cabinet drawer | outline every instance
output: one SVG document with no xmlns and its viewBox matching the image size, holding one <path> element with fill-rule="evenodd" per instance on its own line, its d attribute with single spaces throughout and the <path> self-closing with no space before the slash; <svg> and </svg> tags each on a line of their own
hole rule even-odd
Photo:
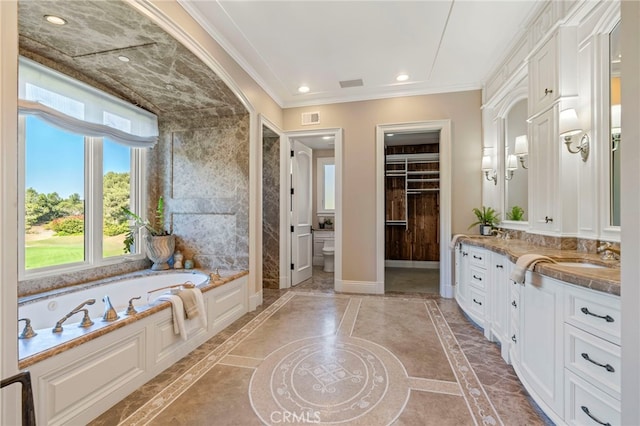
<svg viewBox="0 0 640 426">
<path fill-rule="evenodd" d="M 565 323 L 565 367 L 616 399 L 620 399 L 621 375 L 620 347 L 576 328 Z"/>
<path fill-rule="evenodd" d="M 485 270 L 477 268 L 472 266 L 470 269 L 469 282 L 474 286 L 484 290 L 486 287 L 486 282 L 487 280 L 486 275 L 487 275 Z"/>
<path fill-rule="evenodd" d="M 487 270 L 488 264 L 488 260 L 489 256 L 487 252 L 484 250 L 476 248 L 469 248 L 469 258 L 470 264 Z"/>
<path fill-rule="evenodd" d="M 603 293 L 575 288 L 567 288 L 566 298 L 565 321 L 574 326 L 618 345 L 620 344 L 621 324 L 620 302 L 619 297 L 613 296 Z"/>
<path fill-rule="evenodd" d="M 486 311 L 486 298 L 485 293 L 474 288 L 470 288 L 470 293 L 469 308 L 480 316 L 482 320 L 484 320 Z"/>
<path fill-rule="evenodd" d="M 593 426 L 608 424 L 613 426 L 621 424 L 621 413 L 620 402 L 599 390 L 568 370 L 565 370 L 565 393 L 566 397 L 565 406 L 565 422 L 570 425 L 595 425 Z"/>
</svg>

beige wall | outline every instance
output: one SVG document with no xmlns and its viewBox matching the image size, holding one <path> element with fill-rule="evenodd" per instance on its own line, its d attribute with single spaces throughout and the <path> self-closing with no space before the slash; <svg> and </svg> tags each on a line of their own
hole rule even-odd
<svg viewBox="0 0 640 426">
<path fill-rule="evenodd" d="M 340 128 L 344 129 L 343 152 L 343 186 L 342 190 L 343 226 L 343 280 L 372 282 L 376 280 L 376 186 L 375 148 L 376 144 L 376 125 L 450 119 L 452 124 L 452 228 L 453 234 L 466 232 L 468 226 L 473 220 L 471 209 L 481 204 L 481 175 L 480 171 L 482 138 L 481 119 L 481 94 L 479 90 L 453 93 L 405 97 L 284 109 L 284 130 L 314 130 L 326 128 Z M 319 111 L 321 124 L 301 126 L 301 113 Z"/>
</svg>

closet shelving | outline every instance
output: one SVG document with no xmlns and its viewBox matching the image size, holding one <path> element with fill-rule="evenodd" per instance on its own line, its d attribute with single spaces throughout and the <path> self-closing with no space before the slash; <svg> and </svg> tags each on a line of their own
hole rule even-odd
<svg viewBox="0 0 640 426">
<path fill-rule="evenodd" d="M 407 197 L 428 193 L 439 192 L 439 153 L 419 153 L 415 154 L 391 154 L 385 156 L 385 175 L 387 180 L 387 186 L 402 187 L 402 196 L 387 200 L 386 224 L 392 226 L 404 226 L 408 230 L 408 204 Z M 397 181 L 403 179 L 402 183 Z"/>
</svg>

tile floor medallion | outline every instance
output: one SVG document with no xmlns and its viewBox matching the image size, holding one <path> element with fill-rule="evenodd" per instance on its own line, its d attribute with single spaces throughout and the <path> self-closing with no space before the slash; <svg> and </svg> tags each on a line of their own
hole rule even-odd
<svg viewBox="0 0 640 426">
<path fill-rule="evenodd" d="M 201 424 L 215 412 L 238 410 L 236 419 L 217 417 L 224 424 L 342 424 L 346 425 L 481 424 L 503 424 L 434 300 L 327 294 L 289 291 L 120 423 L 128 425 L 157 424 L 173 424 L 177 412 L 181 421 L 174 424 Z M 206 407 L 198 407 L 184 393 L 192 387 L 191 394 L 199 388 L 211 394 Z M 238 379 L 231 383 L 233 371 Z"/>
</svg>

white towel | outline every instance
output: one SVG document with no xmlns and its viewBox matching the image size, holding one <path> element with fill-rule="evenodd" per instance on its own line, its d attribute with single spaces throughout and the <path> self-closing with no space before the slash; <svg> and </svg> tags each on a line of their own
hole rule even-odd
<svg viewBox="0 0 640 426">
<path fill-rule="evenodd" d="M 177 295 L 166 293 L 159 296 L 156 300 L 170 301 L 172 305 L 173 326 L 175 334 L 179 334 L 183 340 L 187 340 L 188 334 L 191 331 L 196 328 L 201 327 L 206 329 L 207 325 L 207 321 L 203 295 L 199 288 L 195 288 L 193 289 L 198 309 L 198 317 L 191 320 L 185 319 L 184 305 L 181 298 Z"/>
<path fill-rule="evenodd" d="M 515 267 L 512 272 L 510 278 L 515 282 L 520 283 L 524 283 L 525 279 L 526 271 L 528 269 L 533 270 L 534 265 L 540 262 L 545 262 L 556 263 L 556 261 L 546 256 L 535 254 L 526 254 L 521 256 L 517 259 Z"/>
<path fill-rule="evenodd" d="M 453 236 L 449 246 L 450 249 L 454 249 L 458 243 L 458 240 L 463 237 L 467 237 L 467 235 L 463 234 L 457 234 Z"/>
</svg>

